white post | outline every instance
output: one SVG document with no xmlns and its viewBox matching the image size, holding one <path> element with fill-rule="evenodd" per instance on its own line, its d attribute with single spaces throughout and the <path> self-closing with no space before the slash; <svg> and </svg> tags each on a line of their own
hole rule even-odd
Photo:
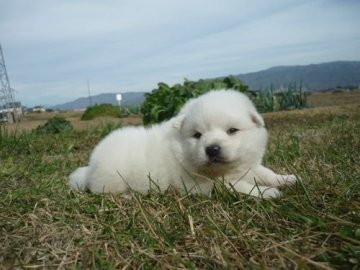
<svg viewBox="0 0 360 270">
<path fill-rule="evenodd" d="M 121 105 L 122 95 L 120 94 L 118 94 L 117 93 L 116 98 L 119 104 L 119 109 L 121 109 Z"/>
</svg>

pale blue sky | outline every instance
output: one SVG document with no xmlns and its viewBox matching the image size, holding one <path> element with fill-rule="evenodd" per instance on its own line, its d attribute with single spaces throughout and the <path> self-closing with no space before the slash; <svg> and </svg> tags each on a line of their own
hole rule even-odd
<svg viewBox="0 0 360 270">
<path fill-rule="evenodd" d="M 0 41 L 4 54 L 11 86 L 17 90 L 16 94 L 22 103 L 29 106 L 41 104 L 46 105 L 60 104 L 87 95 L 87 82 L 89 78 L 92 94 L 111 92 L 150 91 L 161 81 L 171 84 L 181 82 L 186 78 L 194 80 L 256 71 L 279 65 L 294 65 L 327 62 L 339 60 L 360 60 L 360 0 L 255 0 L 251 1 L 239 0 L 184 0 L 180 1 L 162 0 L 15 0 L 0 0 Z"/>
</svg>

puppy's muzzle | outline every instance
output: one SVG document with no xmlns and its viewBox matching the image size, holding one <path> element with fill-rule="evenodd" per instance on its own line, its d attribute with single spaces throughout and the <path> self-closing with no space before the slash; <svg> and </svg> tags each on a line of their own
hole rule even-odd
<svg viewBox="0 0 360 270">
<path fill-rule="evenodd" d="M 207 146 L 205 149 L 206 154 L 208 157 L 210 161 L 215 161 L 219 158 L 221 150 L 221 147 L 218 145 L 214 144 L 214 145 Z"/>
</svg>

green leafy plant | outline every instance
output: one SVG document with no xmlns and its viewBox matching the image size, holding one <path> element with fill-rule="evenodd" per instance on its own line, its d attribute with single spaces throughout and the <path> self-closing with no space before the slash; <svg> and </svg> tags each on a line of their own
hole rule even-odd
<svg viewBox="0 0 360 270">
<path fill-rule="evenodd" d="M 122 109 L 121 110 L 118 106 L 114 106 L 110 104 L 96 104 L 96 105 L 88 107 L 84 113 L 81 118 L 81 120 L 92 120 L 98 117 L 110 116 L 113 117 L 120 117 L 125 116 L 123 115 L 127 113 Z"/>
<path fill-rule="evenodd" d="M 196 97 L 212 89 L 227 89 L 231 88 L 243 92 L 249 92 L 248 87 L 239 80 L 232 76 L 229 76 L 221 79 L 208 80 L 190 81 L 185 79 L 184 84 L 177 84 L 171 87 L 164 83 L 160 82 L 157 88 L 150 93 L 145 94 L 146 98 L 141 108 L 141 112 L 143 115 L 143 120 L 144 124 L 148 124 L 160 122 L 168 119 L 175 115 L 186 101 L 191 98 Z"/>
<path fill-rule="evenodd" d="M 63 117 L 55 116 L 49 120 L 43 125 L 39 126 L 35 131 L 39 133 L 55 134 L 64 132 L 72 130 L 73 128 L 72 124 L 64 118 Z"/>
</svg>

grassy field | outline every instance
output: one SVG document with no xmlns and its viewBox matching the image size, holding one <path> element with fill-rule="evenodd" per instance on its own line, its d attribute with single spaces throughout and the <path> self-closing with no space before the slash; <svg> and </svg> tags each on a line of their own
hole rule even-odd
<svg viewBox="0 0 360 270">
<path fill-rule="evenodd" d="M 360 90 L 355 90 L 357 91 L 339 92 L 315 92 L 308 96 L 308 100 L 310 104 L 311 105 L 315 107 L 333 106 L 335 105 L 339 106 L 341 105 L 360 104 Z"/>
<path fill-rule="evenodd" d="M 182 196 L 171 190 L 164 194 L 151 193 L 145 197 L 134 193 L 129 197 L 106 194 L 100 195 L 72 192 L 67 185 L 67 177 L 76 167 L 86 164 L 92 149 L 115 125 L 108 124 L 88 129 L 78 129 L 64 134 L 46 135 L 1 128 L 0 137 L 0 269 L 201 269 L 359 269 L 360 255 L 360 103 L 356 104 L 267 114 L 265 118 L 270 134 L 269 148 L 265 158 L 266 165 L 279 172 L 289 172 L 300 175 L 304 181 L 292 187 L 283 189 L 283 196 L 277 199 L 263 200 L 231 192 L 218 186 L 211 198 L 196 196 Z"/>
</svg>

